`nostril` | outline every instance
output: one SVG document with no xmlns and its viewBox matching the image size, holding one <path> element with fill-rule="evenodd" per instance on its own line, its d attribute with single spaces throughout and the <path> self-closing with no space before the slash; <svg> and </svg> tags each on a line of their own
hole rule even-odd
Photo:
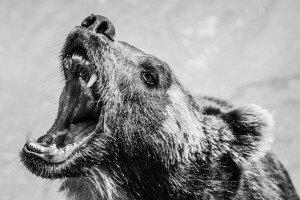
<svg viewBox="0 0 300 200">
<path fill-rule="evenodd" d="M 95 23 L 97 18 L 92 13 L 92 15 L 88 17 L 82 22 L 81 26 L 86 27 L 87 28 L 91 26 Z"/>
<path fill-rule="evenodd" d="M 104 35 L 108 38 L 113 41 L 115 39 L 113 39 L 115 35 L 115 30 L 113 25 L 110 20 L 107 19 L 107 18 L 100 15 L 93 15 L 93 14 L 88 17 L 82 22 L 81 26 L 87 28 L 95 33 Z"/>
<path fill-rule="evenodd" d="M 108 29 L 108 23 L 105 21 L 103 21 L 103 22 L 99 24 L 99 25 L 96 29 L 96 33 L 105 33 Z"/>
</svg>

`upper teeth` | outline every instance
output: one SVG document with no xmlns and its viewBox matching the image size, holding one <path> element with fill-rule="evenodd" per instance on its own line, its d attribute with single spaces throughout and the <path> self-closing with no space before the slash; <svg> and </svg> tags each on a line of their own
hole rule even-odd
<svg viewBox="0 0 300 200">
<path fill-rule="evenodd" d="M 73 54 L 71 58 L 72 58 L 73 62 L 75 60 L 81 64 L 88 65 L 92 64 L 91 63 L 83 57 L 81 55 Z"/>
<path fill-rule="evenodd" d="M 37 141 L 32 137 L 30 133 L 28 133 L 26 139 L 26 143 L 35 142 Z"/>
<path fill-rule="evenodd" d="M 91 64 L 91 63 L 81 56 L 76 54 L 74 54 L 70 57 L 67 57 L 64 61 L 63 63 L 64 67 L 72 71 L 74 71 L 78 70 L 78 64 L 82 66 L 87 66 Z M 89 72 L 90 75 L 91 73 L 91 76 L 88 81 L 86 87 L 90 88 L 91 87 L 93 86 L 97 79 L 97 76 L 95 72 L 92 67 L 93 66 L 91 66 L 87 68 Z M 77 61 L 77 64 L 74 64 L 74 61 Z M 72 70 L 72 66 L 74 66 L 73 68 Z"/>
<path fill-rule="evenodd" d="M 83 60 L 84 58 L 83 57 L 79 55 L 73 54 L 72 57 L 73 60 L 77 59 L 78 60 Z"/>
<path fill-rule="evenodd" d="M 89 80 L 87 86 L 88 88 L 92 86 L 96 81 L 97 79 L 97 75 L 96 74 L 92 74 L 92 75 Z"/>
</svg>

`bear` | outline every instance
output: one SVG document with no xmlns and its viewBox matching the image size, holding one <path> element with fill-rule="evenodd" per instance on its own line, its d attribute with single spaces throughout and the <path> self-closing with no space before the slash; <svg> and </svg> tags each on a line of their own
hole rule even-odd
<svg viewBox="0 0 300 200">
<path fill-rule="evenodd" d="M 62 183 L 60 189 L 68 198 L 78 200 L 94 199 L 109 200 L 236 200 L 263 200 L 267 199 L 278 200 L 300 200 L 286 170 L 270 149 L 273 139 L 273 116 L 266 110 L 256 105 L 235 106 L 219 99 L 208 97 L 194 97 L 183 87 L 167 63 L 125 42 L 115 40 L 115 29 L 111 21 L 105 17 L 91 14 L 81 24 L 70 31 L 61 52 L 61 68 L 65 81 L 65 85 L 60 97 L 57 117 L 53 125 L 47 133 L 36 140 L 29 135 L 20 154 L 21 160 L 27 169 L 39 177 L 50 179 L 60 179 Z"/>
</svg>

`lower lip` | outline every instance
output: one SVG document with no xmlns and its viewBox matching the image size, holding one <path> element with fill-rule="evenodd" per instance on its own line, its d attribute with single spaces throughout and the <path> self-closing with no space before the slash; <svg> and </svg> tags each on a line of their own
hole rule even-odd
<svg viewBox="0 0 300 200">
<path fill-rule="evenodd" d="M 41 154 L 31 151 L 27 148 L 26 144 L 24 145 L 23 150 L 25 153 L 33 155 L 49 163 L 56 164 L 65 162 L 68 159 L 73 155 L 73 153 L 79 149 L 87 143 L 92 137 L 96 132 L 94 131 L 91 133 L 80 141 L 79 141 L 74 149 L 67 153 L 64 149 L 63 152 L 63 154 L 60 150 L 59 152 L 61 152 L 54 155 L 49 155 L 41 153 Z"/>
</svg>

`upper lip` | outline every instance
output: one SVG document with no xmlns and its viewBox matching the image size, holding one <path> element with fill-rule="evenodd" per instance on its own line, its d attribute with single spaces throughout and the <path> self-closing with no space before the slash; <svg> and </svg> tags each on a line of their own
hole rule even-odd
<svg viewBox="0 0 300 200">
<path fill-rule="evenodd" d="M 89 58 L 88 53 L 88 48 L 85 43 L 85 42 L 87 35 L 86 30 L 84 33 L 82 29 L 77 30 L 76 28 L 76 31 L 69 35 L 63 49 L 61 56 L 62 62 L 64 67 L 72 66 L 72 69 L 67 69 L 68 71 L 64 68 L 64 72 L 67 80 L 73 76 L 68 72 L 76 73 L 80 74 L 80 75 L 83 79 L 83 80 L 87 82 L 87 86 L 90 87 L 93 85 L 97 78 L 97 75 L 95 67 L 93 64 L 92 59 Z M 77 61 L 77 64 L 71 63 L 69 63 L 74 61 Z M 75 66 L 78 65 L 79 67 Z"/>
<path fill-rule="evenodd" d="M 72 35 L 68 37 L 67 41 L 63 49 L 62 56 L 63 58 L 69 55 L 72 55 L 73 52 L 77 51 L 83 51 L 82 54 L 86 60 L 88 58 L 84 40 L 85 40 L 83 35 L 76 32 Z"/>
</svg>

